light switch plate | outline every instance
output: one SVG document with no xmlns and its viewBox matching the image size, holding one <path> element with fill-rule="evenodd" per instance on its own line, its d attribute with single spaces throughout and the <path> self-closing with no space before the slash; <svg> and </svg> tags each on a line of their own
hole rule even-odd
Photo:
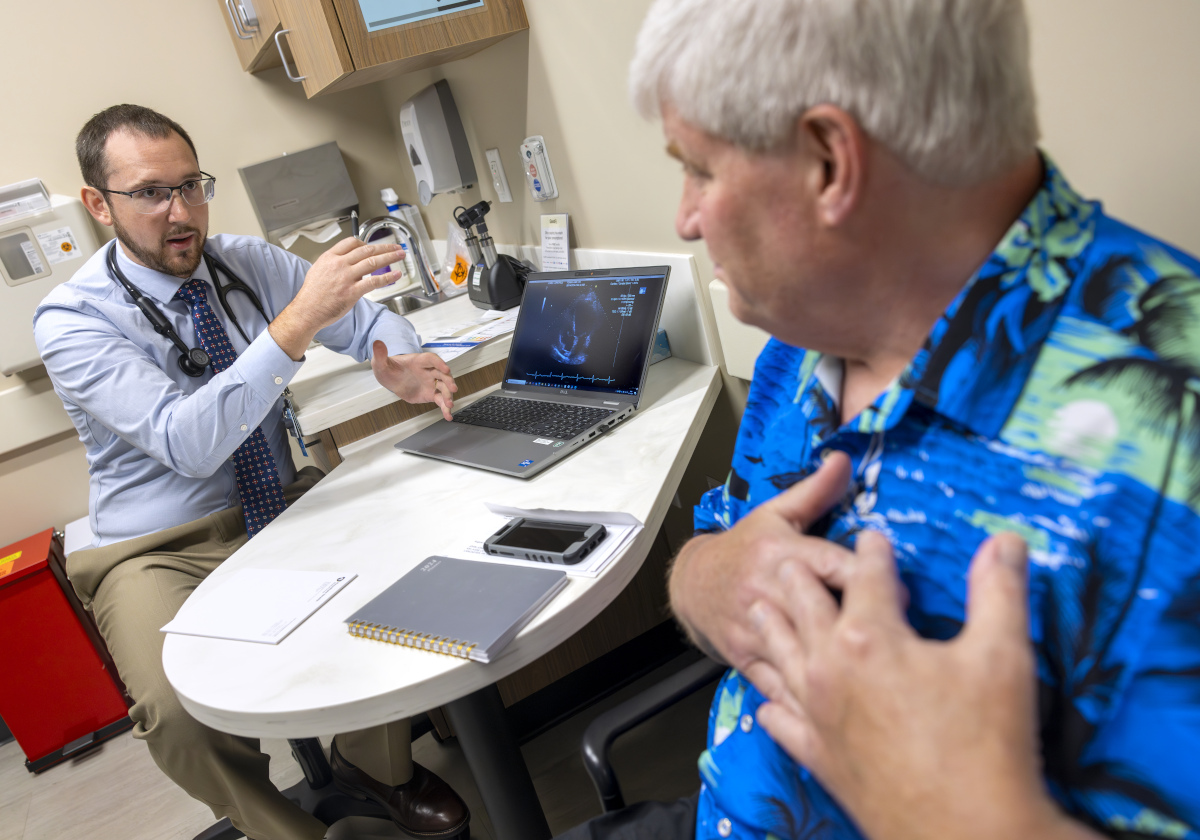
<svg viewBox="0 0 1200 840">
<path fill-rule="evenodd" d="M 500 152 L 497 148 L 487 149 L 485 154 L 488 162 L 493 185 L 496 191 L 498 199 L 501 203 L 511 203 L 513 199 L 502 163 Z"/>
</svg>

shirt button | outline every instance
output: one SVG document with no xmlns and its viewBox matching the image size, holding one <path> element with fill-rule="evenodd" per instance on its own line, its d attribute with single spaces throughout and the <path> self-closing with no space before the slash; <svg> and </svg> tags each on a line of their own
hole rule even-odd
<svg viewBox="0 0 1200 840">
<path fill-rule="evenodd" d="M 283 384 L 283 380 L 281 376 L 278 376 L 274 377 L 274 383 L 277 385 L 281 385 Z"/>
<path fill-rule="evenodd" d="M 740 720 L 740 728 L 745 733 L 749 733 L 753 727 L 753 717 L 749 714 L 744 714 Z"/>
<path fill-rule="evenodd" d="M 732 826 L 731 821 L 727 818 L 722 818 L 717 825 L 718 834 L 722 837 L 729 837 L 732 831 Z"/>
<path fill-rule="evenodd" d="M 245 432 L 248 428 L 247 424 L 242 424 L 240 427 L 240 431 Z"/>
</svg>

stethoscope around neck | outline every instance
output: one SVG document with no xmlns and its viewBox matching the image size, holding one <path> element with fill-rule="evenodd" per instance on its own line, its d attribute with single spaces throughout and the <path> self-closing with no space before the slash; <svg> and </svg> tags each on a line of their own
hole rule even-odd
<svg viewBox="0 0 1200 840">
<path fill-rule="evenodd" d="M 167 338 L 178 348 L 181 354 L 178 360 L 179 367 L 188 377 L 201 377 L 211 362 L 209 354 L 201 347 L 189 348 L 155 304 L 127 279 L 119 267 L 116 254 L 117 244 L 114 240 L 106 256 L 107 266 L 114 277 L 126 290 L 157 333 Z M 222 308 L 247 345 L 250 340 L 228 302 L 229 292 L 238 291 L 246 295 L 264 319 L 269 322 L 262 303 L 254 291 L 247 285 L 222 261 L 207 252 L 202 253 Z M 221 283 L 218 270 L 224 273 L 230 281 L 225 284 Z"/>
</svg>

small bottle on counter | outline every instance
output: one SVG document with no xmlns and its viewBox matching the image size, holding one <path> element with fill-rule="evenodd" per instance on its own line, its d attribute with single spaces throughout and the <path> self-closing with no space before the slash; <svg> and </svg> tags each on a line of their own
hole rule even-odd
<svg viewBox="0 0 1200 840">
<path fill-rule="evenodd" d="M 401 205 L 397 194 L 393 188 L 383 188 L 381 192 L 381 198 L 389 215 L 406 222 L 410 221 L 401 210 Z M 411 252 L 409 243 L 399 242 L 404 252 L 404 265 L 408 278 L 412 281 L 418 281 L 420 276 L 417 269 L 414 256 Z"/>
</svg>

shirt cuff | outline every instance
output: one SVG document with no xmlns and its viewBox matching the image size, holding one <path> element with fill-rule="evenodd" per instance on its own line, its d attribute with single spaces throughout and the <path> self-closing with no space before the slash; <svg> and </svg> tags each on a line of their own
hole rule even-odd
<svg viewBox="0 0 1200 840">
<path fill-rule="evenodd" d="M 299 361 L 293 360 L 282 350 L 268 331 L 264 330 L 235 361 L 233 367 L 245 383 L 261 398 L 268 403 L 274 402 L 280 395 L 303 365 L 303 359 Z"/>
<path fill-rule="evenodd" d="M 417 353 L 421 352 L 420 338 L 409 321 L 397 316 L 383 320 L 377 324 L 371 335 L 371 347 L 368 347 L 368 359 L 371 353 L 374 341 L 383 341 L 387 347 L 389 356 Z"/>
</svg>

